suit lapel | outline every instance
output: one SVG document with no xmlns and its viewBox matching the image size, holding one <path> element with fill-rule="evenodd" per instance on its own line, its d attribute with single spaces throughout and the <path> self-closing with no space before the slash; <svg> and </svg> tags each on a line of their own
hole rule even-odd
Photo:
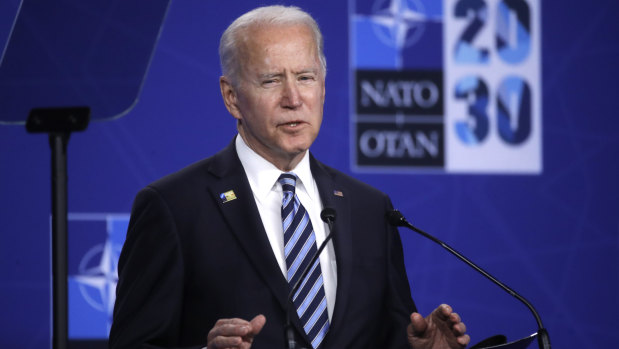
<svg viewBox="0 0 619 349">
<path fill-rule="evenodd" d="M 344 319 L 343 315 L 346 314 L 347 302 L 352 272 L 352 261 L 353 257 L 352 246 L 351 215 L 350 211 L 349 198 L 346 188 L 340 186 L 336 181 L 332 172 L 312 157 L 310 161 L 313 176 L 317 184 L 321 199 L 324 207 L 330 207 L 335 209 L 336 215 L 333 240 L 337 264 L 337 281 L 336 298 L 333 316 L 330 325 L 330 329 L 325 341 L 328 341 L 330 333 L 336 333 L 341 328 L 345 328 Z"/>
<path fill-rule="evenodd" d="M 269 242 L 255 202 L 251 188 L 232 142 L 232 143 L 221 152 L 217 154 L 208 171 L 219 178 L 209 189 L 210 193 L 219 204 L 222 215 L 244 251 L 256 269 L 258 273 L 271 290 L 280 304 L 282 310 L 286 309 L 288 286 L 276 260 Z"/>
</svg>

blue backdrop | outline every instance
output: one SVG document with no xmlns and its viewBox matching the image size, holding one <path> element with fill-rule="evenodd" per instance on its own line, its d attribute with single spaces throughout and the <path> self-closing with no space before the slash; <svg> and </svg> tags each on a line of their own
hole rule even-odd
<svg viewBox="0 0 619 349">
<path fill-rule="evenodd" d="M 616 101 L 619 96 L 619 27 L 617 16 L 619 1 L 544 1 L 541 6 L 542 34 L 542 76 L 543 169 L 540 175 L 353 173 L 351 166 L 350 129 L 349 4 L 345 1 L 291 1 L 314 15 L 324 32 L 328 71 L 324 126 L 311 151 L 321 160 L 389 193 L 394 203 L 415 224 L 445 240 L 524 295 L 539 309 L 555 348 L 619 348 L 619 203 L 618 168 L 619 148 Z M 112 122 L 93 122 L 85 132 L 73 134 L 69 144 L 69 211 L 77 218 L 80 214 L 127 215 L 136 192 L 151 181 L 213 153 L 230 142 L 235 133 L 235 123 L 222 104 L 218 85 L 219 69 L 217 49 L 220 34 L 235 17 L 259 4 L 254 1 L 226 1 L 185 0 L 172 2 L 138 103 L 128 115 Z M 27 134 L 23 126 L 0 126 L 0 348 L 37 348 L 50 346 L 50 153 L 46 136 Z M 525 307 L 435 245 L 407 231 L 401 231 L 412 294 L 421 312 L 426 314 L 442 301 L 451 304 L 463 316 L 474 343 L 499 332 L 514 340 L 536 330 L 534 319 Z M 0 40 L 6 40 L 19 0 L 0 0 Z"/>
</svg>

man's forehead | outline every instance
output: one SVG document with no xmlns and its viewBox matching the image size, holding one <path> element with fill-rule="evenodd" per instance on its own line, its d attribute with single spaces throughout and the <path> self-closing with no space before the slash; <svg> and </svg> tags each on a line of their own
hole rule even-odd
<svg viewBox="0 0 619 349">
<path fill-rule="evenodd" d="M 281 28 L 272 26 L 267 29 L 265 28 L 259 31 L 247 30 L 242 39 L 242 43 L 239 47 L 242 59 L 258 55 L 263 59 L 280 54 L 290 54 L 290 52 L 285 52 L 286 49 L 290 51 L 290 46 L 286 47 L 286 45 L 291 44 L 296 47 L 294 53 L 309 52 L 317 59 L 319 59 L 314 37 L 309 31 L 299 32 L 293 29 L 289 33 L 286 27 Z M 306 47 L 307 51 L 301 47 Z"/>
<path fill-rule="evenodd" d="M 249 25 L 238 32 L 238 39 L 246 45 L 253 43 L 259 38 L 265 37 L 269 39 L 273 39 L 273 33 L 289 33 L 292 35 L 303 34 L 314 44 L 316 43 L 316 39 L 313 34 L 312 28 L 303 23 L 286 23 L 282 24 L 274 23 L 255 23 L 250 25 Z"/>
</svg>

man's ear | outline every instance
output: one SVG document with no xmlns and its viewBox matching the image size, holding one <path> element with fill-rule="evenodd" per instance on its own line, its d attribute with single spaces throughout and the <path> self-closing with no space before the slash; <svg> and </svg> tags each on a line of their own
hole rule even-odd
<svg viewBox="0 0 619 349">
<path fill-rule="evenodd" d="M 220 88 L 223 100 L 226 107 L 229 112 L 232 116 L 238 120 L 242 120 L 240 109 L 239 111 L 238 104 L 237 92 L 236 90 L 230 81 L 228 77 L 222 75 L 219 80 L 220 84 Z"/>
</svg>

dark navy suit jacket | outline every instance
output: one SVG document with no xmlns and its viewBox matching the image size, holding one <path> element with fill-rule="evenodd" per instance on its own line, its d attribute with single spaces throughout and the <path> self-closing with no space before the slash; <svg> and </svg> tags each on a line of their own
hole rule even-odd
<svg viewBox="0 0 619 349">
<path fill-rule="evenodd" d="M 200 348 L 205 346 L 208 332 L 219 318 L 242 318 L 248 320 L 259 314 L 266 315 L 266 325 L 254 341 L 252 348 L 284 348 L 284 325 L 287 306 L 288 285 L 278 265 L 267 237 L 249 184 L 233 143 L 212 157 L 198 162 L 153 183 L 139 192 L 135 200 L 125 244 L 120 257 L 116 304 L 110 338 L 110 348 Z M 404 266 L 402 248 L 397 230 L 389 226 L 384 214 L 392 207 L 389 198 L 381 192 L 311 158 L 311 168 L 324 207 L 333 207 L 337 213 L 333 239 L 337 264 L 337 282 L 336 301 L 330 329 L 320 348 L 408 348 L 406 333 L 410 313 L 415 310 Z M 289 309 L 299 344 L 310 347 L 294 310 Z M 232 190 L 237 198 L 227 201 L 221 198 L 221 194 Z"/>
</svg>

